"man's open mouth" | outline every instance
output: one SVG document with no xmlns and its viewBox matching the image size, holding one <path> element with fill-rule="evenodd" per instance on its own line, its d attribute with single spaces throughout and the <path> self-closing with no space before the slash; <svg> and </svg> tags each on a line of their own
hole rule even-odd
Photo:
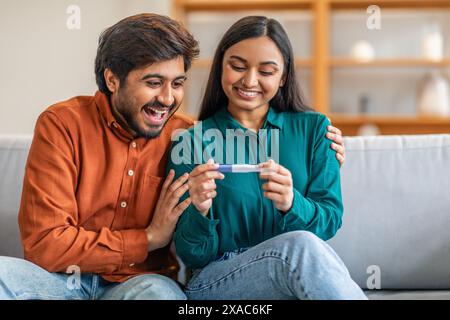
<svg viewBox="0 0 450 320">
<path fill-rule="evenodd" d="M 167 117 L 170 111 L 170 108 L 165 108 L 150 106 L 145 106 L 143 109 L 144 115 L 148 122 L 152 125 L 158 125 L 164 122 L 164 121 Z"/>
</svg>

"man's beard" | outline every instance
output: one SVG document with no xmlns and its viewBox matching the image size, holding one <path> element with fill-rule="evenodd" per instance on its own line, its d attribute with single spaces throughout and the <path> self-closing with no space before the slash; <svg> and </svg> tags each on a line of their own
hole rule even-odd
<svg viewBox="0 0 450 320">
<path fill-rule="evenodd" d="M 134 116 L 133 111 L 133 107 L 127 99 L 119 99 L 119 103 L 120 103 L 122 107 L 120 111 L 118 110 L 121 114 L 125 120 L 130 129 L 134 131 L 138 137 L 142 137 L 146 139 L 150 139 L 157 138 L 160 134 L 164 128 L 167 123 L 173 115 L 175 111 L 176 105 L 176 100 L 172 105 L 168 106 L 165 105 L 156 100 L 151 101 L 144 106 L 152 107 L 167 108 L 169 109 L 168 113 L 168 117 L 162 126 L 157 126 L 147 125 L 152 129 L 147 131 L 142 129 L 139 125 L 137 120 L 137 116 Z M 142 108 L 138 110 L 138 113 L 141 112 Z"/>
</svg>

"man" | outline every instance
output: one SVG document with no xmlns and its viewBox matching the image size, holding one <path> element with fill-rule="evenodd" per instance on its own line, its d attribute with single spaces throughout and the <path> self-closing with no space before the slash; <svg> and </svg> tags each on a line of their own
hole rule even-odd
<svg viewBox="0 0 450 320">
<path fill-rule="evenodd" d="M 198 56 L 198 44 L 191 34 L 179 24 L 167 17 L 154 14 L 140 14 L 125 19 L 104 31 L 100 37 L 95 66 L 96 78 L 99 90 L 94 97 L 81 96 L 50 106 L 38 117 L 26 167 L 19 217 L 19 223 L 26 260 L 4 257 L 0 257 L 0 299 L 186 299 L 185 295 L 174 280 L 178 270 L 177 262 L 169 247 L 179 215 L 191 204 L 189 198 L 179 203 L 181 197 L 188 189 L 186 174 L 175 181 L 172 174 L 163 181 L 172 131 L 192 126 L 193 120 L 174 114 L 183 99 L 186 74 L 193 59 Z M 341 157 L 343 153 L 340 131 L 331 127 L 337 134 L 334 139 Z"/>
</svg>

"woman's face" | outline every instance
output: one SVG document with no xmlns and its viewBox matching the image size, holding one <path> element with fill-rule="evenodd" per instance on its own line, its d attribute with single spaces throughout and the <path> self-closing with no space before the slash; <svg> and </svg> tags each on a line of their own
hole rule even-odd
<svg viewBox="0 0 450 320">
<path fill-rule="evenodd" d="M 272 40 L 266 36 L 244 40 L 237 43 L 232 46 L 225 52 L 222 67 L 222 87 L 229 100 L 228 108 L 237 111 L 252 111 L 261 107 L 267 107 L 270 100 L 274 97 L 278 90 L 283 84 L 284 61 L 281 52 Z"/>
</svg>

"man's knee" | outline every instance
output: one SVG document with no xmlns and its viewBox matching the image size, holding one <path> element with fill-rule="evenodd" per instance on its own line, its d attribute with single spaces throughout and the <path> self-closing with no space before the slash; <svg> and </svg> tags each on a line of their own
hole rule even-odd
<svg viewBox="0 0 450 320">
<path fill-rule="evenodd" d="M 152 300 L 186 300 L 186 296 L 176 282 L 167 277 L 156 274 L 150 274 L 138 276 L 127 281 L 123 285 L 127 288 L 123 288 L 124 295 L 123 299 Z"/>
<path fill-rule="evenodd" d="M 158 299 L 165 300 L 186 300 L 186 296 L 178 284 L 170 278 L 159 275 L 153 275 L 149 282 L 151 283 L 153 293 L 157 295 Z"/>
<path fill-rule="evenodd" d="M 4 256 L 0 256 L 0 299 L 15 299 L 16 297 L 15 287 L 16 287 L 18 283 L 23 283 L 24 281 L 23 276 L 26 270 L 29 266 L 30 262 L 22 259 L 11 257 Z"/>
<path fill-rule="evenodd" d="M 5 280 L 5 278 L 11 276 L 15 273 L 19 273 L 22 270 L 28 266 L 26 265 L 30 264 L 30 262 L 22 259 L 11 257 L 4 256 L 0 256 L 0 280 Z"/>
</svg>

